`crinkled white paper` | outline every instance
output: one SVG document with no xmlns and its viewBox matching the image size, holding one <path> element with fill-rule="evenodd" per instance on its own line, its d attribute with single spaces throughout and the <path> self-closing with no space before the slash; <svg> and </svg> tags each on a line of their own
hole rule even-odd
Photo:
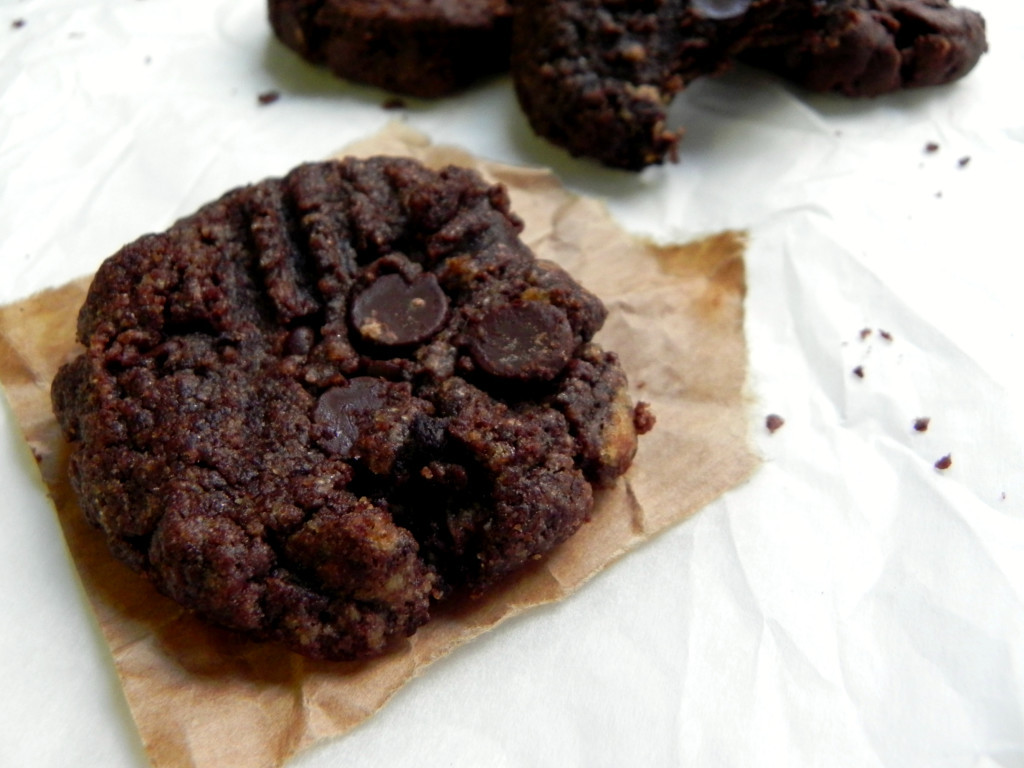
<svg viewBox="0 0 1024 768">
<path fill-rule="evenodd" d="M 970 0 L 988 20 L 991 50 L 972 75 L 951 87 L 862 101 L 808 96 L 749 69 L 697 84 L 679 100 L 675 116 L 688 127 L 679 164 L 629 175 L 571 159 L 531 135 L 506 79 L 499 78 L 457 97 L 384 111 L 385 94 L 311 70 L 270 38 L 262 3 L 249 0 L 6 0 L 0 17 L 0 304 L 89 272 L 128 239 L 159 229 L 230 188 L 325 156 L 398 118 L 441 142 L 507 163 L 551 166 L 574 191 L 603 198 L 626 227 L 662 240 L 680 240 L 724 229 L 749 229 L 747 331 L 750 354 L 750 429 L 766 461 L 751 482 L 610 568 L 573 598 L 511 621 L 434 665 L 364 726 L 293 761 L 295 766 L 875 766 L 1020 766 L 1024 764 L 1024 271 L 1024 100 L 1024 6 L 1015 0 Z M 145 766 L 105 645 L 94 627 L 32 460 L 5 406 L 0 411 L 0 617 L 0 766 Z M 786 420 L 773 435 L 763 425 L 769 412 Z M 258 95 L 278 91 L 278 101 L 260 106 Z M 926 433 L 912 429 L 919 417 L 931 417 Z"/>
</svg>

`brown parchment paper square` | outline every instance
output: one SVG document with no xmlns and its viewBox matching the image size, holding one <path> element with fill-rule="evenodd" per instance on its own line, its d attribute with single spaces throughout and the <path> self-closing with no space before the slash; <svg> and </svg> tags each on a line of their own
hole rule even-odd
<svg viewBox="0 0 1024 768">
<path fill-rule="evenodd" d="M 749 476 L 758 463 L 748 441 L 745 401 L 746 349 L 743 334 L 744 236 L 730 231 L 685 245 L 657 246 L 622 232 L 599 202 L 568 193 L 550 172 L 485 163 L 457 149 L 431 145 L 426 138 L 396 123 L 377 136 L 348 148 L 344 154 L 410 155 L 434 166 L 452 163 L 473 167 L 509 188 L 514 209 L 526 222 L 524 237 L 539 257 L 556 261 L 604 300 L 611 313 L 597 341 L 620 354 L 636 398 L 650 402 L 658 420 L 655 430 L 643 438 L 632 470 L 614 489 L 600 494 L 592 521 L 557 551 L 484 599 L 443 607 L 424 628 L 385 657 L 362 663 L 319 663 L 203 625 L 112 559 L 97 533 L 84 522 L 66 478 L 67 451 L 50 410 L 49 385 L 59 365 L 76 353 L 73 328 L 89 282 L 83 279 L 0 309 L 0 381 L 38 462 L 85 589 L 110 648 L 129 705 L 151 762 L 157 768 L 271 768 L 320 740 L 346 732 L 378 710 L 396 690 L 440 656 L 526 608 L 568 596 L 601 569 L 665 527 L 682 520 Z"/>
</svg>

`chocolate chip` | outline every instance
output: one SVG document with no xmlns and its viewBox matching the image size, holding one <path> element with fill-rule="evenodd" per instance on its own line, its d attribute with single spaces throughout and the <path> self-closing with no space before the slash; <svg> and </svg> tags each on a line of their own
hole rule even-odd
<svg viewBox="0 0 1024 768">
<path fill-rule="evenodd" d="M 930 417 L 921 417 L 914 420 L 913 429 L 918 432 L 925 432 L 928 430 L 930 423 Z"/>
<path fill-rule="evenodd" d="M 313 411 L 313 423 L 320 428 L 318 443 L 327 450 L 344 458 L 348 457 L 360 435 L 362 422 L 382 407 L 385 384 L 378 380 L 368 377 L 358 377 L 350 380 L 346 386 L 329 388 L 320 397 Z"/>
<path fill-rule="evenodd" d="M 351 315 L 353 328 L 367 341 L 386 346 L 397 346 L 423 342 L 439 331 L 445 322 L 448 306 L 448 301 L 435 276 L 425 272 L 409 281 L 399 274 L 386 274 L 378 278 L 360 293 L 356 297 L 352 304 Z"/>
<path fill-rule="evenodd" d="M 306 326 L 301 326 L 292 330 L 286 338 L 284 345 L 284 350 L 287 355 L 307 355 L 312 348 L 315 340 L 315 335 L 313 330 Z"/>
<path fill-rule="evenodd" d="M 470 329 L 469 351 L 476 362 L 485 372 L 503 378 L 548 380 L 554 378 L 567 363 L 574 349 L 574 340 L 572 330 L 564 313 L 552 305 L 539 302 L 525 302 L 501 306 L 491 311 Z"/>
<path fill-rule="evenodd" d="M 769 433 L 774 433 L 785 424 L 784 418 L 774 413 L 768 415 L 765 420 L 766 427 Z"/>
<path fill-rule="evenodd" d="M 939 470 L 944 471 L 948 469 L 952 466 L 952 459 L 950 454 L 947 454 L 935 462 L 934 467 Z"/>
<path fill-rule="evenodd" d="M 709 19 L 720 20 L 733 18 L 743 15 L 749 8 L 752 0 L 693 0 L 692 7 L 695 13 Z"/>
</svg>

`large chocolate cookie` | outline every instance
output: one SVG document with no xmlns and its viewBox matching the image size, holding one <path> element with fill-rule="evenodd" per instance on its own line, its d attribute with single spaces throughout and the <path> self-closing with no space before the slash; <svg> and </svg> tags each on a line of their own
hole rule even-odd
<svg viewBox="0 0 1024 768">
<path fill-rule="evenodd" d="M 538 261 L 517 237 L 521 227 L 502 188 L 486 185 L 475 173 L 452 166 L 437 173 L 406 159 L 380 158 L 302 165 L 286 177 L 231 191 L 162 234 L 146 236 L 125 247 L 101 265 L 79 316 L 78 335 L 86 351 L 61 369 L 51 389 L 55 411 L 71 446 L 70 477 L 86 517 L 103 532 L 113 553 L 174 599 L 215 623 L 261 638 L 278 640 L 308 656 L 342 660 L 372 654 L 426 622 L 432 602 L 458 591 L 478 592 L 568 538 L 591 514 L 594 486 L 608 485 L 626 470 L 651 416 L 631 403 L 617 358 L 590 342 L 606 316 L 602 304 L 555 265 Z"/>
<path fill-rule="evenodd" d="M 423 97 L 436 97 L 456 90 L 479 78 L 508 68 L 511 13 L 507 0 L 269 0 L 269 19 L 274 32 L 283 43 L 313 63 L 324 65 L 338 76 L 404 94 Z"/>
<path fill-rule="evenodd" d="M 607 165 L 635 170 L 673 156 L 681 132 L 668 127 L 666 109 L 674 96 L 696 78 L 722 71 L 737 57 L 776 71 L 808 88 L 854 95 L 874 95 L 901 88 L 951 82 L 969 72 L 986 49 L 984 20 L 976 12 L 954 8 L 945 0 L 664 0 L 630 3 L 613 0 L 518 0 L 514 8 L 512 70 L 518 99 L 534 131 L 575 155 L 594 158 Z"/>
</svg>

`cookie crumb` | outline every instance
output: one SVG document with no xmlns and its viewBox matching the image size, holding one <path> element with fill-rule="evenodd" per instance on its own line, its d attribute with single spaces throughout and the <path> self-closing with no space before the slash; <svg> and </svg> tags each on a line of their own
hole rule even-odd
<svg viewBox="0 0 1024 768">
<path fill-rule="evenodd" d="M 643 401 L 639 401 L 634 408 L 633 422 L 635 431 L 639 434 L 645 434 L 655 427 L 656 418 L 648 403 Z"/>
<path fill-rule="evenodd" d="M 936 142 L 932 141 L 927 143 L 924 148 L 925 152 L 929 154 L 932 154 L 936 152 L 940 149 L 940 145 Z"/>
<path fill-rule="evenodd" d="M 863 379 L 865 375 L 863 366 L 858 366 L 853 369 L 852 373 L 857 377 Z"/>
<path fill-rule="evenodd" d="M 921 417 L 916 419 L 913 424 L 913 429 L 918 432 L 926 432 L 930 425 L 930 417 Z"/>
<path fill-rule="evenodd" d="M 393 97 L 385 100 L 380 106 L 385 110 L 397 110 L 406 108 L 407 104 L 405 100 L 399 97 Z"/>
<path fill-rule="evenodd" d="M 772 413 L 767 416 L 765 420 L 765 425 L 769 433 L 774 433 L 783 426 L 784 426 L 785 422 L 784 418 L 777 414 Z"/>
<path fill-rule="evenodd" d="M 257 98 L 259 105 L 269 105 L 279 100 L 281 96 L 280 92 L 275 90 L 269 90 L 259 94 Z"/>
<path fill-rule="evenodd" d="M 971 160 L 971 156 L 964 156 L 959 159 L 957 163 L 959 168 L 964 168 L 969 164 Z"/>
<path fill-rule="evenodd" d="M 934 466 L 936 469 L 944 471 L 950 468 L 952 464 L 951 454 L 947 454 L 935 462 Z"/>
</svg>

